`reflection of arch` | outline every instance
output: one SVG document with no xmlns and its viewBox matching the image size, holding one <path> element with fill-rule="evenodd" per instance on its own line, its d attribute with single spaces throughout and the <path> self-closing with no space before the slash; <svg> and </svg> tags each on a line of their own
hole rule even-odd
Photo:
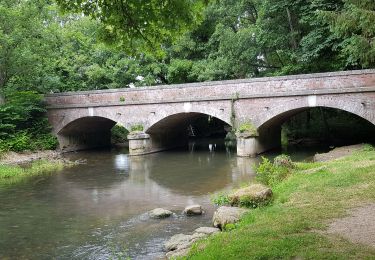
<svg viewBox="0 0 375 260">
<path fill-rule="evenodd" d="M 301 112 L 309 109 L 314 107 L 331 108 L 341 110 L 358 116 L 366 120 L 375 125 L 375 116 L 370 113 L 374 111 L 366 110 L 363 105 L 359 102 L 350 102 L 350 100 L 342 100 L 330 99 L 320 99 L 316 106 L 307 106 L 306 102 L 302 102 L 299 100 L 293 102 L 289 102 L 286 106 L 284 105 L 276 106 L 270 109 L 265 116 L 262 117 L 257 123 L 258 128 L 261 129 L 266 128 L 270 126 L 279 125 L 289 118 Z"/>
</svg>

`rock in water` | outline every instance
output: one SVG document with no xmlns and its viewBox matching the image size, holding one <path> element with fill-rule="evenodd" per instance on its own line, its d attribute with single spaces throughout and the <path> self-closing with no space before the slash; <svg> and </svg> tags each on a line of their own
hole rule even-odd
<svg viewBox="0 0 375 260">
<path fill-rule="evenodd" d="M 253 184 L 249 186 L 238 190 L 228 196 L 230 201 L 231 205 L 240 206 L 253 207 L 257 207 L 261 205 L 267 204 L 272 197 L 272 190 L 268 187 L 261 184 Z"/>
<path fill-rule="evenodd" d="M 232 207 L 222 206 L 215 211 L 213 218 L 213 225 L 218 228 L 222 229 L 228 224 L 232 224 L 238 222 L 244 213 L 248 212 L 248 209 L 245 209 L 236 207 Z"/>
<path fill-rule="evenodd" d="M 184 209 L 184 213 L 189 216 L 196 215 L 200 215 L 204 213 L 204 212 L 201 205 L 195 204 L 197 205 L 192 205 L 188 206 Z"/>
<path fill-rule="evenodd" d="M 156 219 L 166 218 L 172 215 L 174 213 L 170 211 L 162 208 L 157 208 L 149 212 L 149 216 L 152 218 L 158 218 Z"/>
</svg>

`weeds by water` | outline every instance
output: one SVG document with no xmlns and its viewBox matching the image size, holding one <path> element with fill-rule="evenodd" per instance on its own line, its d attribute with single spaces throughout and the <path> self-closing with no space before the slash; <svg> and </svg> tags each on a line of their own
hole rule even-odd
<svg viewBox="0 0 375 260">
<path fill-rule="evenodd" d="M 17 183 L 29 178 L 36 176 L 49 174 L 53 172 L 58 171 L 64 168 L 67 164 L 63 162 L 59 161 L 53 161 L 42 160 L 31 163 L 29 166 L 23 167 L 17 165 L 13 166 L 9 165 L 0 165 L 0 184 L 10 184 Z"/>
</svg>

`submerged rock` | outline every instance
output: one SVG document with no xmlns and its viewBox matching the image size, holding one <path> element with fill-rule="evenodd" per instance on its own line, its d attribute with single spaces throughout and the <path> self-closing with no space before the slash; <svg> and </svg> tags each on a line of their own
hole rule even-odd
<svg viewBox="0 0 375 260">
<path fill-rule="evenodd" d="M 232 224 L 238 222 L 241 218 L 244 213 L 248 212 L 248 209 L 245 209 L 236 207 L 232 207 L 222 206 L 215 211 L 213 218 L 213 223 L 214 227 L 216 227 L 222 229 L 228 224 Z"/>
<path fill-rule="evenodd" d="M 183 212 L 187 215 L 189 216 L 196 215 L 200 215 L 204 213 L 204 212 L 201 205 L 195 204 L 196 205 L 191 205 L 186 207 Z"/>
<path fill-rule="evenodd" d="M 172 215 L 174 213 L 170 211 L 162 208 L 157 208 L 153 210 L 148 213 L 151 218 L 156 218 L 160 219 L 162 218 L 166 218 Z"/>
<path fill-rule="evenodd" d="M 249 186 L 238 190 L 228 196 L 230 201 L 231 206 L 232 205 L 239 206 L 256 207 L 260 205 L 265 204 L 272 198 L 272 190 L 268 187 L 261 184 L 253 184 Z"/>
</svg>

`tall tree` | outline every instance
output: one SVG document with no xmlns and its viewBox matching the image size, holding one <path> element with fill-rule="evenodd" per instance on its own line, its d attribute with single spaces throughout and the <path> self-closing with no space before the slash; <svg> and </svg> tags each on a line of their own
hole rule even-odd
<svg viewBox="0 0 375 260">
<path fill-rule="evenodd" d="M 158 51 L 162 50 L 161 45 L 174 39 L 179 35 L 196 25 L 200 18 L 202 9 L 207 0 L 151 0 L 145 1 L 131 0 L 56 0 L 59 5 L 66 11 L 78 13 L 82 13 L 100 21 L 101 25 L 100 29 L 102 38 L 113 45 L 125 47 L 129 51 L 133 50 L 138 51 L 151 50 Z"/>
</svg>

